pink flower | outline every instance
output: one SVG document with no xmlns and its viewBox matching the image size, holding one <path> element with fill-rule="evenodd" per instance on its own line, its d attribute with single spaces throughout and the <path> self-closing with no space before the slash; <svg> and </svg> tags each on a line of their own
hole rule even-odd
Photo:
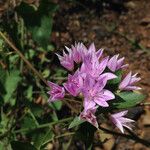
<svg viewBox="0 0 150 150">
<path fill-rule="evenodd" d="M 102 80 L 97 81 L 92 78 L 88 75 L 87 75 L 84 81 L 83 88 L 82 87 L 82 92 L 85 98 L 84 99 L 84 107 L 87 111 L 87 109 L 91 109 L 93 107 L 97 104 L 100 106 L 104 107 L 108 107 L 109 106 L 107 102 L 107 101 L 111 100 L 115 98 L 114 94 L 110 91 L 105 89 L 103 89 L 107 82 L 107 79 L 104 77 L 100 79 Z"/>
<path fill-rule="evenodd" d="M 103 53 L 103 49 L 98 49 L 100 50 L 96 51 L 95 44 L 93 43 L 89 46 L 88 50 L 88 54 L 94 54 L 97 58 L 99 60 Z"/>
<path fill-rule="evenodd" d="M 99 63 L 99 60 L 96 55 L 92 54 L 87 54 L 89 55 L 85 56 L 85 58 L 81 67 L 81 72 L 88 74 L 90 74 L 93 78 L 97 79 L 100 75 L 101 74 L 102 74 L 105 69 L 107 65 L 108 59 L 110 57 L 103 58 Z"/>
<path fill-rule="evenodd" d="M 100 59 L 102 56 L 104 49 L 99 49 L 96 53 L 97 58 Z"/>
<path fill-rule="evenodd" d="M 80 115 L 80 119 L 87 121 L 97 128 L 98 128 L 98 125 L 95 114 L 97 108 L 95 107 L 91 108 L 93 109 L 83 110 Z"/>
<path fill-rule="evenodd" d="M 72 56 L 72 53 L 70 49 L 66 47 L 66 48 L 68 52 L 68 54 L 66 54 L 63 50 L 63 56 L 61 56 L 58 54 L 56 54 L 58 57 L 60 61 L 60 64 L 65 68 L 71 71 L 74 69 L 74 64 Z"/>
<path fill-rule="evenodd" d="M 72 48 L 71 46 L 73 60 L 77 63 L 80 63 L 83 59 L 84 57 L 87 53 L 87 49 L 84 45 L 83 43 L 75 43 L 75 47 L 73 44 L 72 46 Z"/>
<path fill-rule="evenodd" d="M 119 59 L 118 60 L 119 55 L 120 54 L 116 55 L 115 55 L 109 60 L 107 65 L 109 69 L 113 72 L 114 72 L 120 69 L 124 68 L 128 66 L 128 64 L 124 65 L 123 63 L 124 61 L 124 57 L 123 57 Z"/>
<path fill-rule="evenodd" d="M 132 130 L 131 127 L 132 126 L 131 123 L 136 122 L 134 120 L 123 117 L 123 116 L 127 114 L 128 111 L 121 111 L 123 112 L 116 113 L 110 116 L 110 120 L 112 121 L 114 125 L 118 127 L 123 134 L 124 132 L 123 126 L 131 130 Z"/>
<path fill-rule="evenodd" d="M 48 84 L 51 89 L 48 93 L 49 95 L 50 93 L 50 97 L 48 101 L 51 102 L 61 99 L 63 99 L 65 95 L 65 91 L 64 88 L 56 84 L 49 81 L 48 80 Z"/>
<path fill-rule="evenodd" d="M 107 80 L 111 80 L 117 78 L 117 76 L 115 74 L 106 72 L 106 73 L 101 74 L 98 78 L 98 80 L 102 80 L 102 78 L 105 78 L 106 82 Z"/>
<path fill-rule="evenodd" d="M 137 90 L 142 89 L 140 87 L 136 86 L 132 85 L 137 82 L 142 78 L 137 77 L 136 78 L 137 74 L 132 75 L 132 74 L 130 71 L 127 75 L 122 81 L 119 85 L 119 89 L 122 90 Z"/>
<path fill-rule="evenodd" d="M 83 85 L 83 80 L 82 76 L 78 70 L 77 70 L 74 75 L 70 75 L 69 73 L 68 77 L 68 81 L 67 82 L 63 84 L 65 88 L 71 95 L 76 96 L 79 94 Z"/>
</svg>

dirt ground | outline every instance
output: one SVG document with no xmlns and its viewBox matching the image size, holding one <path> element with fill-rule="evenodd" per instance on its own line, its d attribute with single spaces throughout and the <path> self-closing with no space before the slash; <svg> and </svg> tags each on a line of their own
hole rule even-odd
<svg viewBox="0 0 150 150">
<path fill-rule="evenodd" d="M 130 64 L 129 70 L 133 70 L 134 73 L 138 72 L 141 79 L 140 83 L 139 83 L 142 88 L 141 92 L 147 94 L 146 102 L 150 102 L 150 0 L 136 0 L 126 1 L 112 0 L 112 2 L 103 3 L 102 5 L 96 4 L 91 4 L 91 5 L 78 2 L 79 3 L 73 3 L 64 1 L 58 2 L 60 3 L 60 7 L 54 19 L 54 26 L 52 36 L 52 40 L 55 45 L 57 45 L 57 49 L 62 50 L 64 45 L 71 46 L 69 45 L 74 44 L 75 41 L 80 42 L 82 41 L 84 44 L 88 45 L 92 42 L 94 42 L 97 48 L 105 48 L 105 53 L 112 55 L 119 53 L 120 55 L 125 57 L 126 62 Z M 104 145 L 105 150 L 113 149 L 120 150 L 144 150 L 149 149 L 142 145 L 129 140 L 118 137 L 116 141 L 114 140 L 114 136 L 110 136 L 110 140 L 107 141 Z M 150 141 L 150 106 L 142 106 L 144 112 L 138 120 L 138 122 L 135 126 L 134 130 L 140 137 Z M 99 150 L 102 148 L 95 146 L 94 150 Z"/>
</svg>

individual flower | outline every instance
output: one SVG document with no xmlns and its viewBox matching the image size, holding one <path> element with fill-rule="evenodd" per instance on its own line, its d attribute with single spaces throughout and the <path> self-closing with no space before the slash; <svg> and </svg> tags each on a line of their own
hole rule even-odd
<svg viewBox="0 0 150 150">
<path fill-rule="evenodd" d="M 90 77 L 92 76 L 87 75 L 84 81 L 83 87 L 82 89 L 82 93 L 84 96 L 84 109 L 90 109 L 96 105 L 97 103 L 100 106 L 104 107 L 108 107 L 109 106 L 107 101 L 111 100 L 115 98 L 114 94 L 110 91 L 105 89 L 104 88 L 107 82 L 107 79 L 104 77 L 100 79 L 102 80 L 97 81 L 94 79 Z"/>
<path fill-rule="evenodd" d="M 120 69 L 124 68 L 128 66 L 128 64 L 124 64 L 126 65 L 122 64 L 124 63 L 124 57 L 123 57 L 119 59 L 118 60 L 119 55 L 120 54 L 116 55 L 115 55 L 109 60 L 107 65 L 109 69 L 113 72 L 114 72 Z"/>
<path fill-rule="evenodd" d="M 60 61 L 60 64 L 65 68 L 71 71 L 74 69 L 74 62 L 72 56 L 72 51 L 68 48 L 65 49 L 68 51 L 68 54 L 65 53 L 65 51 L 63 51 L 63 56 L 62 56 L 58 54 L 56 54 L 58 57 Z"/>
<path fill-rule="evenodd" d="M 55 100 L 63 99 L 65 95 L 65 91 L 64 88 L 56 84 L 49 81 L 48 82 L 48 86 L 51 88 L 49 92 L 48 90 L 48 94 L 50 94 L 50 98 L 47 100 L 50 102 L 57 101 Z"/>
<path fill-rule="evenodd" d="M 81 73 L 77 70 L 74 75 L 70 75 L 69 73 L 68 77 L 68 81 L 67 82 L 63 84 L 65 88 L 71 95 L 76 96 L 79 94 L 83 85 L 83 79 Z"/>
<path fill-rule="evenodd" d="M 102 74 L 105 69 L 106 68 L 109 57 L 103 58 L 100 62 L 96 55 L 92 54 L 88 54 L 87 57 L 86 55 L 83 61 L 83 65 L 82 63 L 81 69 L 80 71 L 84 73 L 89 74 L 94 78 L 97 79 L 100 75 L 101 74 Z"/>
<path fill-rule="evenodd" d="M 87 110 L 83 110 L 80 115 L 81 116 L 79 116 L 81 120 L 83 120 L 87 121 L 97 128 L 98 128 L 98 125 L 97 120 L 95 114 L 97 108 L 95 107 L 92 108 Z"/>
<path fill-rule="evenodd" d="M 138 82 L 141 78 L 135 76 L 137 76 L 137 73 L 133 75 L 132 74 L 130 71 L 124 79 L 123 79 L 119 85 L 119 89 L 122 90 L 137 90 L 142 89 L 140 87 L 136 86 L 134 86 L 134 83 Z"/>
<path fill-rule="evenodd" d="M 102 55 L 104 50 L 102 49 L 98 49 L 100 50 L 96 51 L 95 44 L 93 43 L 89 46 L 88 50 L 88 54 L 92 54 L 96 55 L 97 59 L 101 59 L 100 58 Z"/>
<path fill-rule="evenodd" d="M 84 57 L 87 53 L 87 49 L 84 45 L 83 43 L 75 43 L 75 45 L 72 45 L 71 48 L 72 52 L 72 56 L 73 60 L 77 63 L 80 63 L 83 59 Z"/>
<path fill-rule="evenodd" d="M 126 111 L 128 110 L 117 113 L 113 114 L 110 116 L 110 120 L 112 121 L 114 125 L 118 127 L 123 134 L 124 132 L 123 126 L 124 127 L 125 127 L 131 130 L 133 129 L 131 129 L 132 125 L 131 123 L 136 122 L 134 120 L 123 117 L 127 114 L 128 111 Z"/>
</svg>

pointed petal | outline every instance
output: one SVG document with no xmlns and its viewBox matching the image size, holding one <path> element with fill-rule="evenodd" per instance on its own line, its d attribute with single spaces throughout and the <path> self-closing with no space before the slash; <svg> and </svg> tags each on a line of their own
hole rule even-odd
<svg viewBox="0 0 150 150">
<path fill-rule="evenodd" d="M 57 56 L 60 61 L 62 61 L 63 57 L 60 55 L 56 53 Z"/>
<path fill-rule="evenodd" d="M 120 88 L 121 90 L 125 88 L 130 82 L 132 77 L 131 74 L 131 73 L 130 71 L 127 75 L 122 81 L 119 86 L 119 90 Z"/>
<path fill-rule="evenodd" d="M 102 99 L 94 99 L 94 102 L 100 106 L 105 107 L 109 107 L 108 103 L 104 100 Z"/>
<path fill-rule="evenodd" d="M 106 101 L 111 100 L 115 98 L 115 96 L 112 92 L 108 90 L 104 90 L 103 97 Z"/>
<path fill-rule="evenodd" d="M 120 119 L 119 117 L 120 123 L 121 121 L 124 125 L 124 123 L 128 123 L 135 122 L 134 120 L 128 118 L 122 117 Z"/>
<path fill-rule="evenodd" d="M 99 67 L 98 71 L 100 75 L 105 69 L 107 65 L 109 57 L 105 57 L 100 63 L 98 69 Z"/>
<path fill-rule="evenodd" d="M 122 68 L 123 63 L 125 58 L 123 57 L 121 58 L 117 61 L 117 69 L 116 67 L 117 70 L 121 68 Z"/>
<path fill-rule="evenodd" d="M 114 118 L 119 118 L 126 115 L 128 112 L 128 110 L 124 110 L 126 111 L 123 111 L 116 113 L 112 115 Z"/>
<path fill-rule="evenodd" d="M 122 69 L 123 69 L 129 66 L 129 64 L 124 64 L 126 65 L 122 65 L 121 68 Z"/>
<path fill-rule="evenodd" d="M 117 119 L 115 125 L 119 128 L 122 133 L 124 133 L 124 130 L 122 125 L 120 121 L 118 120 Z"/>
<path fill-rule="evenodd" d="M 93 42 L 89 47 L 88 52 L 93 53 L 95 53 L 96 50 L 95 45 Z"/>
<path fill-rule="evenodd" d="M 65 47 L 68 52 L 68 53 L 72 53 L 71 49 L 66 46 Z"/>
<path fill-rule="evenodd" d="M 110 70 L 114 72 L 115 70 L 116 72 L 117 63 L 117 59 L 118 55 L 115 55 L 109 60 L 107 65 Z"/>
<path fill-rule="evenodd" d="M 130 85 L 135 83 L 141 80 L 141 78 L 139 77 L 134 77 L 132 76 L 130 83 Z"/>
<path fill-rule="evenodd" d="M 104 49 L 99 49 L 96 53 L 96 55 L 98 59 L 102 56 Z"/>
<path fill-rule="evenodd" d="M 128 86 L 123 89 L 125 90 L 130 90 L 128 91 L 133 90 L 139 90 L 143 89 L 137 86 Z"/>
<path fill-rule="evenodd" d="M 92 109 L 94 106 L 95 108 L 96 103 L 92 100 L 87 98 L 84 98 L 84 103 L 83 101 L 84 108 L 85 110 Z"/>
<path fill-rule="evenodd" d="M 117 76 L 115 74 L 111 73 L 103 73 L 103 75 L 102 73 L 98 79 L 99 80 L 104 77 L 107 79 L 105 80 L 109 80 L 117 78 Z"/>
</svg>

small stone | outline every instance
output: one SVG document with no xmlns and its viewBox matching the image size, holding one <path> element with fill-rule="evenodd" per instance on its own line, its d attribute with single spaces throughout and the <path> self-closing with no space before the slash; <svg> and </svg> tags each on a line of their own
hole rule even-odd
<svg viewBox="0 0 150 150">
<path fill-rule="evenodd" d="M 126 8 L 131 9 L 135 9 L 136 8 L 136 4 L 132 1 L 130 1 L 124 4 Z"/>
</svg>

